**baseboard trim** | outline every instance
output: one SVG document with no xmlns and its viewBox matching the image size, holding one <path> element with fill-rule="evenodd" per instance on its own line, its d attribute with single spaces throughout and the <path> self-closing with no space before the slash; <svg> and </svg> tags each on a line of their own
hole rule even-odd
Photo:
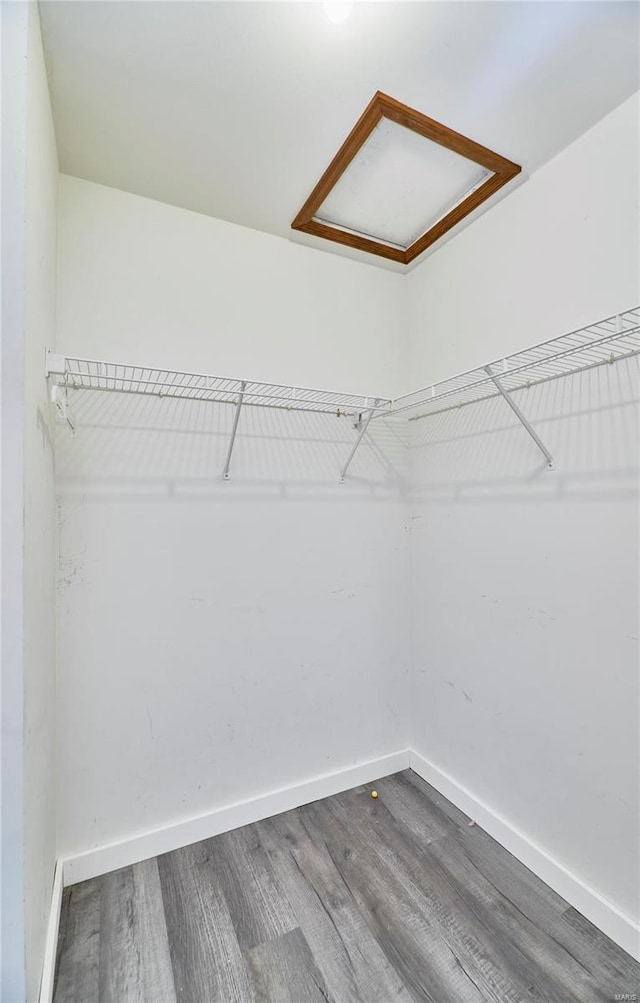
<svg viewBox="0 0 640 1003">
<path fill-rule="evenodd" d="M 541 847 L 537 845 L 504 818 L 476 797 L 452 777 L 412 749 L 410 759 L 411 769 L 476 822 L 499 843 L 609 937 L 633 957 L 640 961 L 640 926 Z"/>
<path fill-rule="evenodd" d="M 460 783 L 415 750 L 405 749 L 397 752 L 316 777 L 303 783 L 280 789 L 154 830 L 92 849 L 59 862 L 56 868 L 41 993 L 39 1003 L 50 1003 L 53 986 L 57 937 L 63 886 L 74 884 L 295 808 L 410 767 L 420 776 L 471 818 L 535 874 L 634 958 L 640 960 L 640 926 L 489 806 L 477 798 Z"/>
<path fill-rule="evenodd" d="M 45 946 L 42 975 L 38 1000 L 42 1003 L 52 1003 L 53 997 L 58 936 L 62 905 L 64 882 L 64 863 L 60 859 L 55 866 L 50 910 L 45 942 Z"/>
<path fill-rule="evenodd" d="M 64 885 L 71 885 L 214 836 L 241 826 L 261 820 L 405 769 L 409 767 L 411 754 L 409 748 L 317 777 L 308 781 L 223 807 L 208 813 L 186 819 L 174 824 L 95 848 L 64 860 Z"/>
</svg>

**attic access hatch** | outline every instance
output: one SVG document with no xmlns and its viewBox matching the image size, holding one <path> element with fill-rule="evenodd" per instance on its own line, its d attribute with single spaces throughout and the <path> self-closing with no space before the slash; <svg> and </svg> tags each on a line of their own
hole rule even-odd
<svg viewBox="0 0 640 1003">
<path fill-rule="evenodd" d="M 377 92 L 292 223 L 292 228 L 405 264 L 409 263 L 518 174 L 522 167 L 384 94 Z"/>
</svg>

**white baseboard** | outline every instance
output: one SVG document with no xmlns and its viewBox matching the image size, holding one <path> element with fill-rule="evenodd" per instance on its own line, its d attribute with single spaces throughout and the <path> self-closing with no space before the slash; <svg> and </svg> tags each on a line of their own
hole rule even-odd
<svg viewBox="0 0 640 1003">
<path fill-rule="evenodd" d="M 52 1003 L 53 995 L 58 935 L 62 904 L 64 881 L 64 863 L 58 860 L 55 867 L 50 911 L 46 935 L 43 967 L 39 997 L 39 1003 Z"/>
<path fill-rule="evenodd" d="M 544 850 L 450 776 L 412 749 L 410 760 L 411 768 L 463 812 L 477 823 L 499 843 L 609 937 L 633 957 L 640 961 L 640 926 Z"/>
<path fill-rule="evenodd" d="M 330 774 L 322 775 L 300 784 L 277 790 L 151 831 L 95 848 L 64 860 L 64 885 L 74 884 L 211 837 L 244 825 L 249 824 L 372 781 L 407 768 L 410 764 L 410 750 L 406 749 L 355 765 Z"/>
<path fill-rule="evenodd" d="M 151 831 L 95 848 L 60 862 L 57 870 L 47 942 L 47 954 L 40 1003 L 50 1003 L 51 996 L 46 994 L 52 988 L 63 876 L 65 885 L 70 885 L 269 817 L 372 781 L 409 767 L 478 824 L 529 869 L 632 956 L 640 960 L 640 926 L 518 829 L 447 774 L 414 750 L 405 749 L 397 752 L 234 804 Z"/>
</svg>

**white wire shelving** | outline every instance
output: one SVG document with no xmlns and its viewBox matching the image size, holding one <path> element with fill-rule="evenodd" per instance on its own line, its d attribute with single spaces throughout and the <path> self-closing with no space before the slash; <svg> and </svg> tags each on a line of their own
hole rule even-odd
<svg viewBox="0 0 640 1003">
<path fill-rule="evenodd" d="M 418 421 L 437 414 L 501 396 L 516 415 L 545 457 L 549 466 L 553 469 L 554 463 L 552 456 L 512 397 L 515 392 L 546 382 L 632 357 L 640 354 L 640 306 L 539 344 L 530 348 L 404 395 L 394 400 L 386 414 L 403 415 L 410 421 Z"/>
<path fill-rule="evenodd" d="M 52 398 L 61 416 L 75 432 L 75 425 L 68 397 L 68 390 L 92 390 L 233 405 L 235 410 L 228 452 L 223 473 L 224 479 L 229 479 L 230 464 L 242 407 L 274 408 L 294 412 L 320 413 L 353 419 L 358 435 L 342 469 L 341 480 L 345 478 L 347 470 L 374 414 L 391 407 L 391 400 L 387 398 L 230 378 L 59 355 L 46 352 L 46 376 L 51 380 Z"/>
<path fill-rule="evenodd" d="M 499 392 L 492 380 L 497 377 L 505 391 L 510 393 L 547 381 L 635 355 L 640 352 L 640 307 L 638 307 L 540 344 L 515 354 L 484 365 L 395 399 L 390 410 L 395 414 L 411 412 L 410 419 L 415 420 L 435 414 L 448 409 L 498 396 Z"/>
<path fill-rule="evenodd" d="M 58 386 L 75 389 L 91 389 L 123 393 L 133 393 L 164 397 L 197 400 L 238 405 L 241 395 L 243 406 L 274 407 L 289 410 L 297 410 L 344 415 L 358 414 L 373 407 L 375 397 L 229 378 L 225 378 L 185 372 L 55 355 L 48 352 L 47 373 Z M 388 408 L 392 401 L 380 398 L 374 408 Z"/>
<path fill-rule="evenodd" d="M 242 407 L 257 407 L 328 414 L 351 418 L 358 433 L 341 472 L 342 481 L 372 419 L 398 416 L 410 421 L 421 420 L 444 411 L 502 396 L 546 458 L 549 466 L 553 468 L 553 458 L 512 397 L 513 393 L 538 384 L 622 360 L 640 354 L 640 306 L 503 358 L 394 399 L 373 395 L 367 396 L 207 375 L 64 356 L 46 352 L 46 375 L 51 384 L 51 396 L 62 417 L 74 429 L 73 417 L 69 407 L 69 390 L 92 390 L 194 400 L 232 405 L 235 411 L 223 476 L 228 480 L 232 454 Z"/>
</svg>

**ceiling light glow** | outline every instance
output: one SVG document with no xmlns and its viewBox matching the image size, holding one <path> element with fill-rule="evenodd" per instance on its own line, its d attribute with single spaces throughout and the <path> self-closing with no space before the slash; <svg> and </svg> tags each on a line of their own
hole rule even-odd
<svg viewBox="0 0 640 1003">
<path fill-rule="evenodd" d="M 349 16 L 353 6 L 353 2 L 324 2 L 323 6 L 326 15 L 331 22 L 338 24 L 345 22 Z"/>
</svg>

